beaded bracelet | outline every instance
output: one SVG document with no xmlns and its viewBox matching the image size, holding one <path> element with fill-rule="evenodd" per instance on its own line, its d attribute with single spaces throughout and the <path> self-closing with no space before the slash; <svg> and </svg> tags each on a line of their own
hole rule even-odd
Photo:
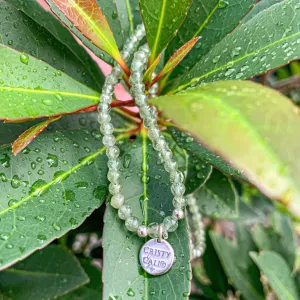
<svg viewBox="0 0 300 300">
<path fill-rule="evenodd" d="M 142 248 L 140 254 L 140 259 L 142 267 L 149 273 L 155 275 L 163 274 L 169 270 L 173 264 L 174 260 L 174 252 L 170 244 L 164 240 L 168 238 L 168 232 L 172 232 L 176 230 L 178 226 L 178 220 L 184 218 L 184 209 L 187 204 L 187 200 L 184 196 L 185 190 L 183 174 L 178 169 L 169 146 L 161 132 L 157 124 L 157 111 L 155 107 L 150 107 L 147 103 L 148 97 L 145 93 L 145 86 L 143 82 L 143 74 L 147 64 L 150 51 L 147 43 L 134 53 L 134 57 L 131 66 L 131 75 L 128 82 L 132 85 L 131 92 L 136 104 L 139 108 L 144 125 L 148 130 L 148 135 L 152 143 L 154 149 L 158 151 L 159 155 L 164 163 L 164 168 L 170 174 L 171 190 L 174 197 L 173 202 L 174 208 L 172 216 L 168 216 L 164 219 L 162 224 L 152 223 L 147 226 L 141 224 L 140 220 L 136 217 L 132 216 L 132 210 L 130 206 L 125 204 L 125 198 L 121 191 L 121 187 L 119 179 L 121 175 L 119 170 L 120 162 L 119 157 L 120 151 L 116 144 L 116 140 L 113 134 L 114 128 L 111 123 L 110 110 L 110 105 L 112 101 L 113 88 L 120 80 L 122 73 L 122 68 L 118 65 L 113 68 L 111 73 L 106 78 L 103 88 L 99 106 L 98 105 L 99 115 L 100 130 L 103 135 L 103 143 L 107 148 L 106 152 L 108 159 L 108 167 L 109 191 L 112 196 L 111 201 L 111 205 L 118 210 L 118 215 L 125 223 L 127 230 L 137 232 L 138 236 L 145 238 L 149 235 L 153 239 L 147 242 Z M 125 44 L 124 49 L 121 53 L 125 61 L 129 59 L 135 48 L 144 36 L 145 32 L 143 25 L 139 25 L 133 35 Z M 154 252 L 164 256 L 160 264 L 154 267 L 152 261 L 151 256 Z M 149 90 L 150 97 L 155 96 L 159 85 L 155 84 Z"/>
</svg>

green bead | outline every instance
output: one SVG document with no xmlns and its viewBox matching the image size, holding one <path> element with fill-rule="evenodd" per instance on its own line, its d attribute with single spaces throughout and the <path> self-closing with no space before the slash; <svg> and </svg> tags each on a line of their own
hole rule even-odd
<svg viewBox="0 0 300 300">
<path fill-rule="evenodd" d="M 169 216 L 164 219 L 163 223 L 165 227 L 168 232 L 173 232 L 177 229 L 178 225 L 178 223 L 177 219 L 174 218 L 170 216 Z"/>
<path fill-rule="evenodd" d="M 140 224 L 140 220 L 136 217 L 129 217 L 127 220 L 126 218 L 125 225 L 127 229 L 128 230 L 133 232 L 137 231 L 138 228 Z"/>
</svg>

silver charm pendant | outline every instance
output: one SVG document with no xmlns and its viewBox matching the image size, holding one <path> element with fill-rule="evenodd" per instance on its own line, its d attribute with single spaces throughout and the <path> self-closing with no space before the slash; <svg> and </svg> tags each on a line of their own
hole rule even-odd
<svg viewBox="0 0 300 300">
<path fill-rule="evenodd" d="M 140 258 L 140 262 L 143 268 L 148 274 L 155 275 L 160 275 L 165 273 L 170 270 L 174 262 L 174 251 L 171 245 L 166 241 L 162 239 L 158 240 L 159 239 L 151 239 L 143 245 L 142 249 L 141 247 L 139 258 Z"/>
</svg>

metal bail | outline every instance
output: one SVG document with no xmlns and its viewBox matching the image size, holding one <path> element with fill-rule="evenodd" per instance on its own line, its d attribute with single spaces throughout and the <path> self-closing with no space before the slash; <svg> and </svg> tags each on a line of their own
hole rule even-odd
<svg viewBox="0 0 300 300">
<path fill-rule="evenodd" d="M 163 238 L 163 231 L 162 224 L 160 224 L 159 227 L 159 235 L 158 242 L 161 243 Z"/>
</svg>

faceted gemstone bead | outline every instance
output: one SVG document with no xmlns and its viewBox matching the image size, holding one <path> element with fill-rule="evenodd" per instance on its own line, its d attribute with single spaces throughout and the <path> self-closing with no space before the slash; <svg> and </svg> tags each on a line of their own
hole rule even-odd
<svg viewBox="0 0 300 300">
<path fill-rule="evenodd" d="M 123 205 L 119 208 L 118 213 L 118 215 L 120 219 L 125 220 L 132 216 L 132 210 L 130 206 L 128 205 Z"/>
<path fill-rule="evenodd" d="M 112 196 L 111 200 L 111 204 L 114 208 L 119 209 L 124 203 L 124 196 L 121 194 L 116 194 Z"/>
<path fill-rule="evenodd" d="M 177 229 L 178 225 L 178 223 L 177 219 L 176 219 L 171 216 L 169 216 L 164 219 L 163 223 L 165 227 L 168 232 L 173 232 Z"/>
<path fill-rule="evenodd" d="M 127 218 L 125 222 L 125 227 L 126 225 L 127 230 L 134 232 L 137 231 L 138 228 L 140 224 L 140 220 L 136 217 L 131 217 Z"/>
</svg>

